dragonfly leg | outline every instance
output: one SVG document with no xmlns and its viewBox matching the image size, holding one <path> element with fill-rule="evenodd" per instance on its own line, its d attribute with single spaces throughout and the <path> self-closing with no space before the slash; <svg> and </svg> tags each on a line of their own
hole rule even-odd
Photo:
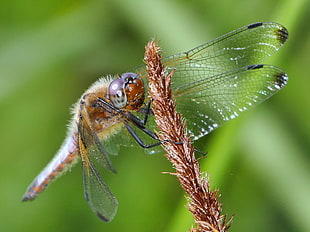
<svg viewBox="0 0 310 232">
<path fill-rule="evenodd" d="M 200 154 L 202 158 L 203 157 L 206 157 L 208 152 L 206 153 L 205 153 L 194 147 L 194 151 Z"/>
<path fill-rule="evenodd" d="M 115 111 L 125 116 L 125 117 L 142 131 L 148 135 L 155 140 L 158 140 L 159 142 L 153 144 L 147 145 L 136 133 L 133 129 L 128 123 L 124 123 L 128 131 L 141 147 L 146 148 L 151 148 L 160 145 L 164 143 L 169 142 L 176 144 L 181 144 L 184 142 L 177 142 L 169 140 L 166 140 L 160 141 L 157 135 L 145 127 L 146 124 L 148 120 L 148 115 L 153 113 L 152 112 L 151 105 L 152 100 L 150 100 L 147 104 L 147 108 L 143 109 L 143 113 L 145 113 L 144 121 L 129 112 L 125 112 L 122 110 L 115 107 L 111 104 L 107 102 L 100 98 L 98 98 L 98 100 L 102 105 L 102 103 L 106 106 Z M 207 154 L 195 148 L 195 151 L 199 153 L 203 156 L 207 156 L 205 155 Z"/>
<path fill-rule="evenodd" d="M 141 147 L 146 148 L 151 148 L 160 145 L 164 143 L 169 142 L 176 144 L 181 144 L 184 142 L 175 142 L 170 140 L 166 140 L 160 141 L 156 134 L 152 132 L 146 128 L 140 127 L 138 125 L 138 128 L 148 135 L 154 139 L 159 141 L 159 142 L 152 144 L 148 145 L 138 136 L 134 130 L 128 123 L 124 123 L 126 127 L 126 128 L 131 135 L 137 142 Z"/>
<path fill-rule="evenodd" d="M 146 148 L 151 148 L 160 145 L 165 142 L 168 142 L 166 141 L 160 141 L 156 143 L 148 145 L 138 136 L 134 130 L 128 123 L 124 123 L 126 127 L 126 128 L 131 135 L 137 142 L 141 147 Z M 152 132 L 145 128 L 138 128 L 140 129 L 144 132 L 149 135 L 154 139 L 159 140 L 157 136 Z"/>
<path fill-rule="evenodd" d="M 145 116 L 146 120 L 143 121 L 134 115 L 130 113 L 128 113 L 128 119 L 135 124 L 138 128 L 151 137 L 156 140 L 160 140 L 159 139 L 156 134 L 152 132 L 148 129 L 145 126 L 147 119 Z M 182 142 L 177 142 L 169 140 L 164 140 L 150 145 L 146 145 L 143 141 L 136 133 L 133 129 L 131 129 L 133 128 L 126 123 L 125 124 L 126 127 L 129 132 L 138 143 L 141 147 L 146 148 L 150 148 L 156 146 L 163 144 L 161 143 L 170 142 L 176 144 L 182 144 Z M 194 148 L 195 152 L 199 153 L 202 157 L 204 157 L 208 154 L 206 153 L 205 153 L 196 148 Z M 150 110 L 150 106 L 151 100 L 148 104 L 148 108 L 145 110 Z M 148 114 L 149 113 L 145 114 L 148 115 Z"/>
<path fill-rule="evenodd" d="M 127 124 L 129 123 L 125 123 L 125 125 L 128 131 L 131 135 L 137 142 L 140 146 L 147 149 L 150 148 L 160 145 L 164 143 L 169 142 L 176 144 L 181 144 L 184 142 L 175 142 L 170 140 L 166 140 L 160 141 L 156 143 L 150 145 L 146 145 L 144 141 L 139 137 L 130 125 Z M 159 140 L 157 136 L 152 132 L 150 131 L 146 128 L 141 128 L 137 127 L 140 129 L 144 132 L 149 135 L 154 139 Z M 206 153 L 205 153 L 196 148 L 194 148 L 195 152 L 199 153 L 202 157 L 204 157 L 208 154 Z"/>
<path fill-rule="evenodd" d="M 143 125 L 145 126 L 148 120 L 148 116 L 151 114 L 153 114 L 151 107 L 152 100 L 151 100 L 147 103 L 147 107 L 139 110 L 140 112 L 145 114 L 144 120 L 143 121 Z"/>
<path fill-rule="evenodd" d="M 150 145 L 146 145 L 144 141 L 138 136 L 134 130 L 128 123 L 129 122 L 124 122 L 125 125 L 128 131 L 142 148 L 151 148 L 163 144 L 161 143 L 170 142 L 176 144 L 182 144 L 182 142 L 176 142 L 168 140 L 160 141 L 157 135 L 145 127 L 146 124 L 148 119 L 148 115 L 150 114 L 151 110 L 150 105 L 151 107 L 151 100 L 147 105 L 147 106 L 145 114 L 146 114 L 144 120 L 142 120 L 129 112 L 125 112 L 122 110 L 115 107 L 111 104 L 105 101 L 101 98 L 98 98 L 98 102 L 100 106 L 101 103 L 105 107 L 109 107 L 110 109 L 115 111 L 119 113 L 125 117 L 130 122 L 131 122 L 138 128 L 146 134 L 150 136 L 152 138 L 159 141 L 159 142 Z"/>
</svg>

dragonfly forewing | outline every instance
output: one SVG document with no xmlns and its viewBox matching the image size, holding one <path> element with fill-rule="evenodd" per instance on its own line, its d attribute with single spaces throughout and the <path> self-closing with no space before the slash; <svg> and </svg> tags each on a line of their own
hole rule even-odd
<svg viewBox="0 0 310 232">
<path fill-rule="evenodd" d="M 96 133 L 96 132 L 93 128 L 92 123 L 89 117 L 89 115 L 84 104 L 81 103 L 80 108 L 80 112 L 78 126 L 78 131 L 79 137 L 85 147 L 88 151 L 88 155 L 92 156 L 99 163 L 107 169 L 114 173 L 116 173 L 116 171 L 111 162 L 106 151 Z M 82 159 L 83 159 L 82 153 L 81 155 Z"/>
<path fill-rule="evenodd" d="M 288 32 L 286 28 L 279 24 L 272 22 L 265 22 L 261 23 L 257 23 L 242 27 L 206 43 L 185 52 L 162 59 L 164 64 L 168 70 L 172 69 L 176 69 L 176 73 L 173 77 L 174 88 L 177 88 L 179 84 L 189 83 L 196 80 L 212 76 L 232 70 L 250 65 L 261 63 L 261 61 L 275 53 L 284 44 L 288 37 Z M 200 69 L 204 69 L 204 73 L 197 73 L 195 72 Z"/>
<path fill-rule="evenodd" d="M 87 111 L 84 103 L 82 102 L 80 106 L 80 113 L 78 127 L 79 143 L 80 155 L 82 160 L 83 168 L 83 172 L 84 194 L 87 201 L 90 207 L 97 216 L 104 221 L 108 222 L 112 220 L 117 212 L 118 204 L 117 200 L 111 191 L 102 179 L 99 172 L 98 172 L 94 163 L 96 162 L 101 164 L 107 169 L 115 173 L 116 172 L 112 164 L 107 155 L 107 154 L 93 128 Z"/>
<path fill-rule="evenodd" d="M 86 149 L 84 144 L 81 138 L 79 141 L 83 167 L 83 173 L 84 195 L 88 204 L 94 213 L 103 221 L 108 222 L 112 220 L 115 216 L 117 212 L 118 206 L 118 201 L 109 188 L 102 179 L 99 173 L 96 168 L 94 162 L 90 160 L 92 156 L 87 154 L 88 149 Z"/>
</svg>

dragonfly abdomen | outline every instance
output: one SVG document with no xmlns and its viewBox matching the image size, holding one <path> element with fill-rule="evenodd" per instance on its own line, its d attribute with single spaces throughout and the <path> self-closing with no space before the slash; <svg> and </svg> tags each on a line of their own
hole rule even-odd
<svg viewBox="0 0 310 232">
<path fill-rule="evenodd" d="M 63 173 L 69 168 L 76 163 L 79 157 L 79 151 L 77 135 L 76 133 L 67 138 L 64 143 L 60 149 L 48 165 L 41 172 L 34 180 L 28 188 L 21 201 L 27 201 L 35 199 L 37 195 L 41 193 L 51 182 L 51 181 L 55 179 Z"/>
</svg>

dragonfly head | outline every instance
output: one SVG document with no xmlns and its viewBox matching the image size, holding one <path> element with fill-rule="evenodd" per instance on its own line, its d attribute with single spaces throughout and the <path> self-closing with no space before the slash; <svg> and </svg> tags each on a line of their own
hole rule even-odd
<svg viewBox="0 0 310 232">
<path fill-rule="evenodd" d="M 139 109 L 142 105 L 144 101 L 145 97 L 145 92 L 143 80 L 141 78 L 140 79 L 138 74 L 134 73 L 123 73 L 122 75 L 114 80 L 110 83 L 108 91 L 109 93 L 109 97 L 113 105 L 117 108 L 122 109 L 120 108 L 125 108 L 129 110 L 134 110 Z"/>
</svg>

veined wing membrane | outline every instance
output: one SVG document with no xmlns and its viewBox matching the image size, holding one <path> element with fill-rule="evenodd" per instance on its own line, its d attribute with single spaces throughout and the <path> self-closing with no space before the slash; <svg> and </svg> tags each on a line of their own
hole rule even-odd
<svg viewBox="0 0 310 232">
<path fill-rule="evenodd" d="M 212 76 L 228 71 L 254 64 L 260 63 L 265 58 L 272 55 L 274 53 L 284 44 L 288 37 L 288 33 L 285 27 L 279 24 L 272 22 L 265 22 L 261 23 L 257 23 L 246 26 L 233 31 L 206 43 L 192 49 L 186 52 L 174 55 L 163 59 L 164 64 L 168 69 L 177 69 L 172 81 L 177 88 L 179 84 L 190 83 L 193 81 Z M 204 73 L 197 73 L 195 69 L 204 68 Z"/>
<path fill-rule="evenodd" d="M 111 191 L 102 179 L 100 175 L 95 166 L 94 161 L 95 160 L 101 164 L 110 171 L 115 172 L 115 170 L 107 156 L 107 155 L 95 132 L 92 127 L 89 117 L 84 104 L 81 104 L 80 114 L 81 113 L 78 126 L 79 145 L 83 166 L 83 170 L 84 192 L 85 197 L 90 207 L 97 216 L 104 221 L 108 222 L 112 220 L 117 212 L 118 204 L 117 200 Z"/>
<path fill-rule="evenodd" d="M 94 163 L 87 157 L 90 157 L 84 154 L 87 152 L 84 146 L 82 141 L 80 140 L 81 153 L 83 153 L 82 157 L 83 167 L 83 171 L 84 193 L 85 197 L 90 207 L 97 216 L 104 221 L 107 222 L 111 221 L 115 217 L 117 210 L 118 204 L 117 200 L 109 188 L 104 182 L 101 177 L 99 173 L 96 169 Z"/>
<path fill-rule="evenodd" d="M 99 139 L 95 131 L 92 126 L 89 116 L 89 115 L 84 104 L 81 104 L 80 115 L 80 117 L 78 125 L 78 130 L 79 136 L 85 146 L 87 150 L 87 155 L 88 155 L 94 159 L 104 167 L 112 172 L 116 173 L 116 171 L 108 157 L 107 153 Z"/>
<path fill-rule="evenodd" d="M 141 149 L 141 147 L 133 137 L 127 130 L 124 130 L 119 133 L 111 135 L 107 140 L 103 141 L 103 144 L 106 150 L 113 154 L 117 154 L 120 146 L 130 147 L 135 148 Z M 156 140 L 149 135 L 144 132 L 135 125 L 130 121 L 127 122 L 132 129 L 139 138 L 147 145 L 151 145 L 159 142 L 160 141 Z M 152 132 L 156 131 L 156 127 L 153 115 L 149 115 L 148 117 L 147 124 L 144 126 Z M 157 153 L 163 151 L 161 147 L 162 146 L 156 146 L 147 149 L 143 149 L 144 153 L 148 155 L 151 154 Z M 145 113 L 135 112 L 130 112 L 133 114 L 137 117 L 143 120 L 145 116 Z M 115 152 L 113 152 L 113 148 L 114 148 Z"/>
<path fill-rule="evenodd" d="M 187 125 L 191 134 L 197 139 L 213 130 L 227 121 L 236 117 L 243 111 L 252 107 L 265 100 L 275 93 L 287 83 L 287 75 L 281 70 L 275 67 L 266 65 L 252 65 L 258 63 L 278 50 L 284 44 L 288 37 L 288 32 L 285 27 L 276 23 L 263 22 L 253 24 L 240 28 L 190 50 L 186 52 L 171 56 L 163 59 L 163 62 L 168 71 L 175 69 L 175 72 L 172 78 L 172 88 L 174 91 L 174 95 L 177 100 L 177 110 L 182 113 L 187 120 Z"/>
<path fill-rule="evenodd" d="M 88 159 L 88 156 L 84 156 L 83 165 L 83 174 L 84 190 L 84 194 L 88 204 L 95 214 L 102 220 L 106 222 L 111 221 L 114 217 L 117 211 L 118 204 L 117 200 L 109 188 L 104 182 L 101 178 L 99 173 L 96 169 L 94 163 Z M 84 148 L 82 152 L 85 152 Z"/>
<path fill-rule="evenodd" d="M 278 50 L 284 44 L 288 37 L 288 33 L 287 29 L 278 23 L 270 22 L 262 22 L 248 25 L 240 28 L 192 49 L 188 51 L 167 57 L 162 60 L 163 64 L 168 72 L 175 70 L 172 80 L 172 88 L 177 101 L 177 108 L 187 120 L 188 127 L 195 140 L 210 132 L 227 121 L 238 116 L 240 112 L 250 108 L 265 100 L 286 84 L 287 80 L 287 75 L 281 70 L 275 67 L 266 65 L 254 65 L 261 62 L 265 58 L 270 56 Z M 142 66 L 136 71 L 142 76 L 146 75 L 145 71 L 142 71 L 146 68 Z M 147 77 L 144 82 L 148 82 Z"/>
<path fill-rule="evenodd" d="M 190 134 L 196 139 L 210 132 L 223 124 L 227 121 L 237 117 L 240 113 L 253 107 L 265 100 L 280 90 L 287 82 L 287 75 L 280 69 L 276 67 L 268 65 L 251 65 L 246 67 L 240 68 L 210 77 L 195 81 L 191 83 L 185 84 L 174 90 L 174 94 L 176 101 L 177 109 L 186 119 Z M 203 73 L 205 69 L 201 68 L 196 71 Z"/>
</svg>

